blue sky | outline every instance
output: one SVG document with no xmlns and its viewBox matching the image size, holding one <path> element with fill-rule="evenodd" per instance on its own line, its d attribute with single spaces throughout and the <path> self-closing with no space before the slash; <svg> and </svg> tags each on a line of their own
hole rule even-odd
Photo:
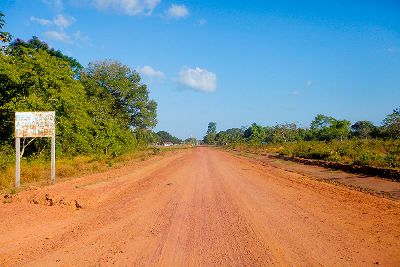
<svg viewBox="0 0 400 267">
<path fill-rule="evenodd" d="M 154 130 L 166 130 L 183 139 L 191 135 L 202 138 L 210 121 L 216 121 L 218 130 L 249 125 L 254 122 L 264 125 L 288 122 L 296 122 L 302 126 L 307 126 L 318 112 L 338 119 L 367 120 L 380 124 L 386 115 L 400 105 L 400 1 L 345 1 L 339 0 L 299 1 L 198 1 L 130 0 L 0 0 L 0 10 L 5 13 L 6 25 L 5 29 L 17 37 L 27 40 L 35 35 L 52 46 L 75 58 L 85 66 L 91 61 L 109 59 L 118 60 L 141 73 L 144 81 L 149 86 L 151 97 L 158 102 L 158 125 Z"/>
</svg>

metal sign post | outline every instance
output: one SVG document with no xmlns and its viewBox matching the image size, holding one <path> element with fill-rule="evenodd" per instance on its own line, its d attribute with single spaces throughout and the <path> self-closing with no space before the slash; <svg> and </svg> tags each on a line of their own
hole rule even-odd
<svg viewBox="0 0 400 267">
<path fill-rule="evenodd" d="M 16 175 L 15 186 L 18 187 L 20 186 L 20 138 L 18 137 L 17 136 L 15 141 L 16 153 Z"/>
<path fill-rule="evenodd" d="M 26 138 L 51 137 L 51 179 L 52 183 L 55 183 L 55 118 L 55 111 L 49 112 L 15 112 L 15 137 L 16 159 L 16 175 L 15 186 L 18 187 L 20 186 L 20 160 L 21 156 L 20 143 L 20 138 Z"/>
</svg>

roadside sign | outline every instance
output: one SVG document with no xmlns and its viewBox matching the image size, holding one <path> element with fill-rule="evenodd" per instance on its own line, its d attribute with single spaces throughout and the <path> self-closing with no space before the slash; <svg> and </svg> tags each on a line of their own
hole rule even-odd
<svg viewBox="0 0 400 267">
<path fill-rule="evenodd" d="M 51 137 L 51 179 L 52 183 L 55 183 L 55 111 L 50 111 L 48 112 L 15 112 L 15 136 L 16 158 L 16 173 L 15 186 L 18 187 L 20 186 L 20 138 L 34 138 Z"/>
<path fill-rule="evenodd" d="M 20 138 L 31 137 L 52 137 L 54 133 L 55 129 L 55 112 L 15 112 L 15 136 Z"/>
</svg>

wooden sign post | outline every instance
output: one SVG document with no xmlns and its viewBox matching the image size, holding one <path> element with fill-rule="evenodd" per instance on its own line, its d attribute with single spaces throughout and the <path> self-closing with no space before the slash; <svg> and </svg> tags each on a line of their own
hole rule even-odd
<svg viewBox="0 0 400 267">
<path fill-rule="evenodd" d="M 55 114 L 54 110 L 49 112 L 15 112 L 15 137 L 16 159 L 16 171 L 15 186 L 18 187 L 20 186 L 20 161 L 21 157 L 20 142 L 20 138 L 34 138 L 51 137 L 51 179 L 52 183 L 55 183 L 55 118 Z"/>
</svg>

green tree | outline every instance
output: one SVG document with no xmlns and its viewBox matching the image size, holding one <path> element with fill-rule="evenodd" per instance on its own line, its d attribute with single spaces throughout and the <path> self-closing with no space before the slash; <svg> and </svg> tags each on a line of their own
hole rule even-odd
<svg viewBox="0 0 400 267">
<path fill-rule="evenodd" d="M 388 137 L 389 136 L 391 138 L 396 139 L 400 138 L 400 107 L 395 109 L 394 109 L 392 113 L 387 115 L 383 122 L 384 129 Z"/>
<path fill-rule="evenodd" d="M 8 53 L 12 55 L 17 56 L 22 53 L 23 53 L 22 48 L 30 48 L 34 50 L 42 50 L 46 52 L 52 56 L 59 58 L 67 62 L 71 68 L 73 70 L 74 74 L 78 76 L 83 67 L 77 60 L 72 57 L 67 56 L 63 54 L 60 50 L 56 50 L 50 47 L 46 43 L 42 41 L 38 37 L 34 36 L 26 42 L 21 39 L 17 38 L 10 44 L 8 49 Z"/>
<path fill-rule="evenodd" d="M 86 96 L 85 91 L 80 82 L 74 79 L 73 73 L 67 62 L 61 59 L 51 56 L 47 52 L 40 50 L 37 51 L 29 48 L 21 48 L 21 53 L 17 56 L 7 55 L 0 53 L 0 86 L 2 89 L 0 92 L 0 140 L 12 144 L 13 140 L 13 133 L 14 111 L 35 111 L 52 110 L 56 111 L 56 122 L 57 144 L 58 150 L 72 154 L 85 153 L 90 152 L 92 140 L 90 133 L 91 120 L 86 111 L 88 107 L 85 101 Z M 44 147 L 48 146 L 48 142 L 45 138 L 44 140 L 34 140 L 32 153 L 40 153 Z"/>
<path fill-rule="evenodd" d="M 6 46 L 7 43 L 11 41 L 12 37 L 10 33 L 8 32 L 2 31 L 3 28 L 5 24 L 4 15 L 5 17 L 4 12 L 3 14 L 0 10 L 0 43 L 2 43 L 1 46 L 1 50 L 4 50 Z"/>
<path fill-rule="evenodd" d="M 338 139 L 342 140 L 348 137 L 350 133 L 350 125 L 351 125 L 350 121 L 344 120 L 336 120 L 335 118 L 327 116 L 320 114 L 319 113 L 311 123 L 311 130 L 312 134 L 317 140 L 324 141 L 329 141 L 334 139 Z"/>
<path fill-rule="evenodd" d="M 244 130 L 240 128 L 232 128 L 225 131 L 229 137 L 229 143 L 233 144 L 237 144 L 242 143 L 245 141 L 244 136 Z"/>
<path fill-rule="evenodd" d="M 216 128 L 216 122 L 210 122 L 208 125 L 208 127 L 206 135 L 203 139 L 203 141 L 207 144 L 215 144 L 216 142 L 216 137 L 217 133 Z"/>
<path fill-rule="evenodd" d="M 368 121 L 358 121 L 352 125 L 351 128 L 353 136 L 364 139 L 371 137 L 376 130 L 376 127 L 372 122 Z"/>
<path fill-rule="evenodd" d="M 351 122 L 347 120 L 335 120 L 330 128 L 329 128 L 331 136 L 331 139 L 339 139 L 342 141 L 344 140 L 342 139 L 348 138 L 350 134 L 350 128 Z"/>
<path fill-rule="evenodd" d="M 174 144 L 179 144 L 183 141 L 178 138 L 165 131 L 160 131 L 156 133 L 159 138 L 159 142 L 162 143 L 170 142 Z"/>
<path fill-rule="evenodd" d="M 244 137 L 252 144 L 258 144 L 262 142 L 266 139 L 266 134 L 263 127 L 254 123 L 251 126 L 244 131 Z"/>
<path fill-rule="evenodd" d="M 272 142 L 283 143 L 301 140 L 301 139 L 297 125 L 294 123 L 287 123 L 283 124 L 278 124 L 271 128 L 271 140 Z"/>
<path fill-rule="evenodd" d="M 145 131 L 154 127 L 157 123 L 157 103 L 153 100 L 149 99 L 149 92 L 145 84 L 140 83 L 140 77 L 138 73 L 132 70 L 127 66 L 115 61 L 100 61 L 91 63 L 88 67 L 82 71 L 81 78 L 82 83 L 84 84 L 90 98 L 100 98 L 104 99 L 112 110 L 112 115 L 128 120 L 129 125 L 134 129 L 140 131 Z"/>
</svg>

